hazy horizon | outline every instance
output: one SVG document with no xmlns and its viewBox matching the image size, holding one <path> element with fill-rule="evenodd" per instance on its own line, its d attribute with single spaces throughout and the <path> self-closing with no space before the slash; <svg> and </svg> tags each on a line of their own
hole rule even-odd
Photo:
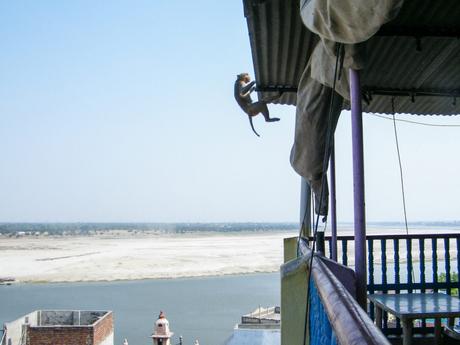
<svg viewBox="0 0 460 345">
<path fill-rule="evenodd" d="M 172 226 L 176 225 L 183 226 L 203 226 L 208 229 L 211 226 L 219 226 L 223 225 L 234 226 L 250 226 L 254 228 L 264 226 L 274 227 L 279 226 L 293 228 L 299 227 L 299 222 L 285 221 L 273 221 L 269 222 L 265 221 L 239 221 L 227 222 L 223 221 L 203 222 L 162 222 L 148 221 L 138 222 L 134 221 L 118 222 L 103 221 L 87 222 L 55 222 L 51 221 L 47 222 L 14 222 L 0 221 L 0 232 L 3 227 L 24 225 L 53 226 L 79 225 L 88 226 L 94 225 L 107 226 Z M 412 221 L 408 222 L 409 227 L 412 226 L 437 226 L 435 225 L 443 226 L 460 225 L 460 220 L 453 220 L 449 221 L 441 220 L 421 220 L 419 221 Z M 367 226 L 391 226 L 395 225 L 399 226 L 403 226 L 406 224 L 402 221 L 394 220 L 387 220 L 383 221 L 375 220 L 375 221 L 366 221 Z M 337 224 L 339 228 L 342 226 L 353 226 L 354 222 L 352 221 L 339 221 Z M 327 222 L 327 229 L 330 230 L 330 222 Z M 319 228 L 323 228 L 321 224 Z"/>
<path fill-rule="evenodd" d="M 300 178 L 290 166 L 289 156 L 294 134 L 295 107 L 270 105 L 271 114 L 282 119 L 276 123 L 266 123 L 259 116 L 253 121 L 262 138 L 257 138 L 250 130 L 247 119 L 233 99 L 233 83 L 237 74 L 247 70 L 254 76 L 247 26 L 241 1 L 218 2 L 206 0 L 190 3 L 138 1 L 132 4 L 121 1 L 37 2 L 0 2 L 0 40 L 2 47 L 0 58 L 0 167 L 0 219 L 9 222 L 132 222 L 186 222 L 299 221 Z M 398 122 L 398 132 L 405 182 L 408 221 L 452 221 L 460 218 L 458 204 L 460 162 L 458 158 L 459 128 L 430 127 Z M 364 118 L 364 154 L 366 198 L 366 216 L 368 221 L 403 221 L 399 172 L 392 122 L 365 113 Z M 339 223 L 353 221 L 351 134 L 350 113 L 343 111 L 336 130 L 337 206 Z M 396 118 L 435 124 L 460 124 L 460 118 L 453 116 L 415 116 L 398 114 Z"/>
</svg>

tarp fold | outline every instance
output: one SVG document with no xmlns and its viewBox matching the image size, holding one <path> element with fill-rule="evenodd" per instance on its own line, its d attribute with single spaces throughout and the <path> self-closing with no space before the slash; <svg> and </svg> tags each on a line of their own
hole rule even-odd
<svg viewBox="0 0 460 345">
<path fill-rule="evenodd" d="M 292 166 L 296 172 L 307 180 L 314 192 L 317 214 L 328 215 L 328 195 L 327 178 L 322 186 L 322 178 L 327 169 L 327 165 L 323 169 L 323 162 L 326 156 L 328 162 L 331 151 L 326 142 L 328 125 L 333 134 L 342 108 L 343 99 L 350 100 L 349 81 L 349 69 L 361 70 L 365 68 L 366 60 L 366 41 L 376 33 L 382 25 L 394 18 L 398 13 L 403 4 L 403 0 L 355 0 L 351 1 L 337 0 L 300 0 L 300 15 L 305 26 L 320 37 L 299 82 L 297 94 L 295 137 L 290 158 Z M 335 89 L 333 91 L 335 69 L 337 61 L 337 43 L 341 43 L 343 55 L 339 69 L 340 79 L 336 80 Z M 334 95 L 334 101 L 330 110 L 331 96 Z M 330 124 L 327 120 L 331 111 L 331 119 Z"/>
<path fill-rule="evenodd" d="M 378 31 L 382 25 L 396 17 L 405 0 L 355 0 L 351 1 L 341 0 L 301 0 L 300 5 L 300 12 L 303 23 L 309 30 L 323 38 L 331 41 L 349 44 L 364 42 L 374 35 Z"/>
</svg>

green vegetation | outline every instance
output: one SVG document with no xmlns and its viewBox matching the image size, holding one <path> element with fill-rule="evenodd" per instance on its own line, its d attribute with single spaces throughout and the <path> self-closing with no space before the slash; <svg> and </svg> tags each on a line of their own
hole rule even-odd
<svg viewBox="0 0 460 345">
<path fill-rule="evenodd" d="M 165 233 L 179 233 L 208 232 L 216 232 L 263 231 L 298 230 L 298 225 L 294 223 L 0 223 L 0 234 L 9 236 L 24 235 L 42 235 L 40 234 L 57 236 L 62 235 L 85 235 L 110 231 L 125 231 L 131 233 L 150 231 Z"/>
<path fill-rule="evenodd" d="M 458 282 L 458 272 L 453 272 L 452 274 L 451 272 L 450 278 L 451 282 Z M 446 282 L 446 273 L 441 273 L 439 274 L 438 275 L 438 282 Z M 454 296 L 459 296 L 459 293 L 458 288 L 454 288 L 452 289 L 451 290 L 451 295 Z"/>
</svg>

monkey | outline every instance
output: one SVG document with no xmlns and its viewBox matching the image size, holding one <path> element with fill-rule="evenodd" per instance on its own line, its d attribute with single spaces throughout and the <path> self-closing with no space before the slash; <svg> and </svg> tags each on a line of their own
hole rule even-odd
<svg viewBox="0 0 460 345">
<path fill-rule="evenodd" d="M 248 73 L 242 73 L 238 75 L 234 85 L 234 96 L 236 101 L 241 108 L 248 116 L 251 128 L 256 135 L 260 137 L 254 128 L 252 118 L 260 113 L 264 116 L 266 122 L 275 122 L 281 120 L 275 117 L 271 118 L 268 111 L 267 103 L 281 96 L 281 94 L 268 98 L 255 102 L 253 102 L 250 95 L 255 89 L 255 81 L 251 81 L 251 79 Z"/>
</svg>

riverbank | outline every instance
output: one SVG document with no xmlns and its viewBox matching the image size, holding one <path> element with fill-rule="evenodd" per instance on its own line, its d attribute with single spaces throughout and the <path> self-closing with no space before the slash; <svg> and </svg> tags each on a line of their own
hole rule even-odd
<svg viewBox="0 0 460 345">
<path fill-rule="evenodd" d="M 98 236 L 44 237 L 0 238 L 0 277 L 14 277 L 17 282 L 31 283 L 36 282 L 69 282 L 135 280 L 141 279 L 195 277 L 277 271 L 282 261 L 282 242 L 284 237 L 295 236 L 295 232 L 273 232 L 170 234 L 106 234 Z"/>
<path fill-rule="evenodd" d="M 28 283 L 108 281 L 154 279 L 162 279 L 276 272 L 282 262 L 283 238 L 297 236 L 297 231 L 291 230 L 228 231 L 198 231 L 182 233 L 175 232 L 110 230 L 90 235 L 42 236 L 0 236 L 0 281 L 4 278 L 14 278 L 16 282 Z M 386 226 L 368 227 L 368 234 L 404 234 L 405 230 L 400 227 Z M 438 233 L 459 232 L 459 228 L 441 227 L 436 228 L 412 227 L 409 233 Z M 380 247 L 377 242 L 374 247 L 374 264 L 380 264 Z M 348 264 L 353 266 L 353 242 L 348 242 Z M 341 226 L 340 235 L 352 235 L 353 231 L 351 227 Z M 405 244 L 400 244 L 400 262 L 405 263 Z M 431 260 L 431 243 L 425 243 L 426 259 Z M 392 263 L 392 242 L 387 247 L 387 262 Z M 418 259 L 418 242 L 414 242 L 412 248 L 413 258 Z M 452 242 L 450 257 L 454 259 L 457 255 Z M 440 258 L 443 257 L 443 246 L 439 241 Z M 338 253 L 342 253 L 341 242 Z"/>
</svg>

